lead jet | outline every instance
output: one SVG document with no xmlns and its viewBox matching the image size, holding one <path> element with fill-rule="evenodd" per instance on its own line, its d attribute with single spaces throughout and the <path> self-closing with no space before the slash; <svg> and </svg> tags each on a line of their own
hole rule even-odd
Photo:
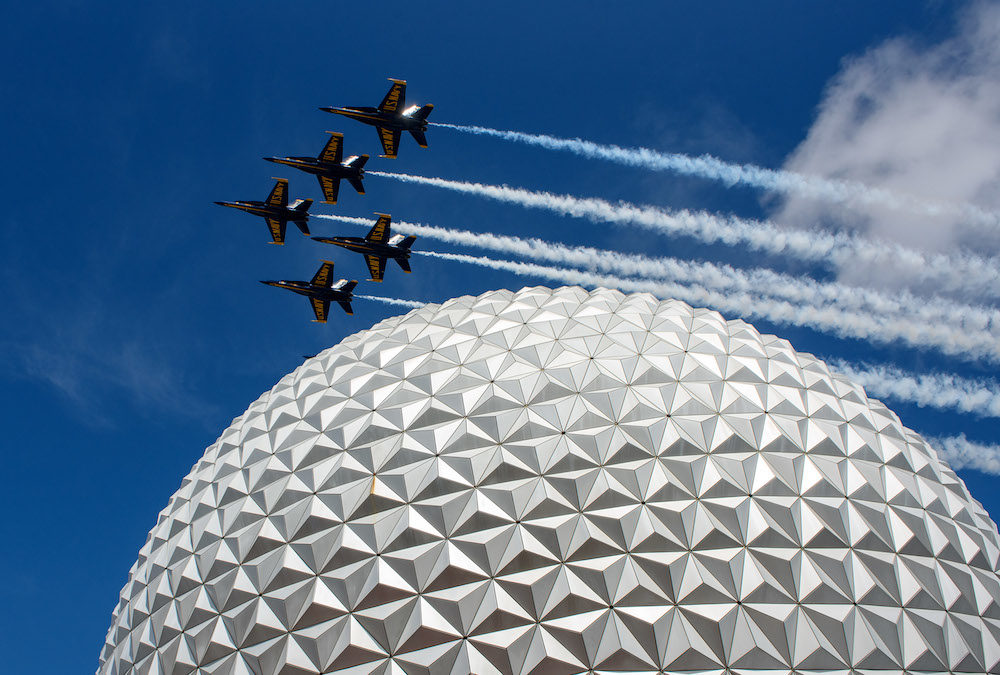
<svg viewBox="0 0 1000 675">
<path fill-rule="evenodd" d="M 397 157 L 398 148 L 402 131 L 409 131 L 420 147 L 428 147 L 425 135 L 428 126 L 427 119 L 434 106 L 430 103 L 421 107 L 414 105 L 404 109 L 406 81 L 397 79 L 389 78 L 393 84 L 377 108 L 352 106 L 344 107 L 320 107 L 323 111 L 343 115 L 369 125 L 375 126 L 383 149 L 382 157 L 393 158 Z"/>
<path fill-rule="evenodd" d="M 265 160 L 289 166 L 317 176 L 326 203 L 334 205 L 337 201 L 341 179 L 347 179 L 360 195 L 365 193 L 362 181 L 364 174 L 363 168 L 370 155 L 353 155 L 343 161 L 343 133 L 327 132 L 332 136 L 317 157 L 300 156 L 282 157 L 264 157 Z"/>
<path fill-rule="evenodd" d="M 313 203 L 313 199 L 298 199 L 289 206 L 288 201 L 288 180 L 278 178 L 274 187 L 265 201 L 215 201 L 219 205 L 235 208 L 264 218 L 270 231 L 274 244 L 284 244 L 287 222 L 293 222 L 306 237 L 310 235 L 307 223 L 309 217 L 308 210 Z"/>
<path fill-rule="evenodd" d="M 289 280 L 261 281 L 263 284 L 286 289 L 309 298 L 315 315 L 315 322 L 325 323 L 327 320 L 330 302 L 337 301 L 348 315 L 353 315 L 351 304 L 353 290 L 358 281 L 342 279 L 335 283 L 331 282 L 334 262 L 324 261 L 310 282 Z"/>
<path fill-rule="evenodd" d="M 311 237 L 316 241 L 337 245 L 364 255 L 372 280 L 382 282 L 387 259 L 394 259 L 405 272 L 412 272 L 409 265 L 410 249 L 417 237 L 399 235 L 391 236 L 390 226 L 391 218 L 389 214 L 376 213 L 378 219 L 366 237 Z"/>
</svg>

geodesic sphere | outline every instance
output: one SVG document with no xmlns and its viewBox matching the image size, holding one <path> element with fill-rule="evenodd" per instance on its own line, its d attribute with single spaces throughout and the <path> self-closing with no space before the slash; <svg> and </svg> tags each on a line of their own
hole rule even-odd
<svg viewBox="0 0 1000 675">
<path fill-rule="evenodd" d="M 696 672 L 702 673 L 997 672 L 1000 655 L 1000 589 L 997 528 L 948 466 L 889 410 L 819 361 L 744 323 L 678 302 L 602 290 L 529 288 L 455 299 L 388 319 L 305 362 L 247 409 L 196 464 L 157 521 L 121 594 L 101 659 L 100 673 L 467 673 Z"/>
</svg>

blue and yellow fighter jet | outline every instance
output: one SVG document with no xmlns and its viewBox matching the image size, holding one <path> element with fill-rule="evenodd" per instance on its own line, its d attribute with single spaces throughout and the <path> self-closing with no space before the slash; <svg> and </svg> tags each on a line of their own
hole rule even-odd
<svg viewBox="0 0 1000 675">
<path fill-rule="evenodd" d="M 265 201 L 215 201 L 219 205 L 235 208 L 264 218 L 271 234 L 274 244 L 284 244 L 287 222 L 293 222 L 306 237 L 310 235 L 307 223 L 309 216 L 308 211 L 313 202 L 313 199 L 298 199 L 289 206 L 288 201 L 288 180 L 277 177 L 275 186 Z"/>
<path fill-rule="evenodd" d="M 261 281 L 263 284 L 286 289 L 309 298 L 315 315 L 315 322 L 325 323 L 327 320 L 330 302 L 335 300 L 349 316 L 353 314 L 351 303 L 353 290 L 358 281 L 342 279 L 333 284 L 332 277 L 334 262 L 324 261 L 310 282 L 289 280 Z"/>
<path fill-rule="evenodd" d="M 390 225 L 392 217 L 388 214 L 376 213 L 378 219 L 366 237 L 311 237 L 316 241 L 333 244 L 355 251 L 364 255 L 372 280 L 382 282 L 387 259 L 394 259 L 406 273 L 412 272 L 409 265 L 410 249 L 417 237 L 399 235 L 391 236 Z"/>
<path fill-rule="evenodd" d="M 428 126 L 427 119 L 434 106 L 430 103 L 421 107 L 414 105 L 405 109 L 405 98 L 406 80 L 389 78 L 392 84 L 388 92 L 378 107 L 320 107 L 323 111 L 343 115 L 369 125 L 375 126 L 383 149 L 382 157 L 391 158 L 397 157 L 398 148 L 402 131 L 408 131 L 422 148 L 428 147 L 425 135 Z"/>
<path fill-rule="evenodd" d="M 331 137 L 317 157 L 300 156 L 282 157 L 264 157 L 265 160 L 289 166 L 317 176 L 326 203 L 334 205 L 337 201 L 341 179 L 347 179 L 360 195 L 365 193 L 362 181 L 364 174 L 363 168 L 370 155 L 352 155 L 343 161 L 343 133 L 328 132 Z"/>
</svg>

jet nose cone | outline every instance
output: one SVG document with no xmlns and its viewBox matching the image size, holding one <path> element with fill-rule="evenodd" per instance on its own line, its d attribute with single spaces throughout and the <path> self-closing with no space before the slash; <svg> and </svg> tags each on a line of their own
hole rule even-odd
<svg viewBox="0 0 1000 675">
<path fill-rule="evenodd" d="M 266 161 L 277 163 L 277 158 L 273 157 L 264 157 L 262 158 Z"/>
<path fill-rule="evenodd" d="M 269 280 L 261 280 L 260 283 L 271 286 L 275 286 L 279 283 L 277 281 Z"/>
<path fill-rule="evenodd" d="M 319 110 L 327 112 L 331 112 L 331 113 L 335 111 L 334 108 L 330 107 L 319 107 Z"/>
<path fill-rule="evenodd" d="M 227 202 L 219 201 L 215 201 L 214 203 L 218 205 L 225 206 L 229 205 L 228 204 Z"/>
</svg>

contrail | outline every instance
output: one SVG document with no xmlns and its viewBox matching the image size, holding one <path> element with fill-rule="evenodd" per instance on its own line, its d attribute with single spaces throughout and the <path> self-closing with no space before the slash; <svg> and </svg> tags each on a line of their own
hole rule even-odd
<svg viewBox="0 0 1000 675">
<path fill-rule="evenodd" d="M 954 437 L 925 437 L 928 443 L 938 451 L 939 456 L 949 464 L 952 469 L 972 469 L 992 475 L 1000 475 L 1000 446 L 983 444 L 968 440 L 964 433 Z"/>
<path fill-rule="evenodd" d="M 412 308 L 419 308 L 424 307 L 427 303 L 395 298 L 379 296 L 365 295 L 355 294 L 353 297 L 361 299 L 377 301 L 392 305 L 402 306 Z"/>
<path fill-rule="evenodd" d="M 643 279 L 627 279 L 574 269 L 551 267 L 537 264 L 466 255 L 425 251 L 414 251 L 423 255 L 509 271 L 519 275 L 541 277 L 579 285 L 609 287 L 627 291 L 648 292 L 660 297 L 674 297 L 695 305 L 704 306 L 746 317 L 759 317 L 778 323 L 807 327 L 828 332 L 844 338 L 856 338 L 884 344 L 899 340 L 918 347 L 935 347 L 947 354 L 984 357 L 994 361 L 1000 360 L 1000 341 L 987 332 L 963 330 L 947 324 L 913 321 L 908 318 L 849 311 L 833 307 L 809 307 L 745 292 L 717 292 L 697 284 Z"/>
<path fill-rule="evenodd" d="M 569 265 L 614 274 L 699 284 L 715 291 L 752 293 L 799 304 L 807 303 L 817 307 L 829 305 L 883 315 L 891 314 L 915 321 L 950 324 L 962 330 L 988 331 L 1000 340 L 1000 311 L 991 308 L 963 305 L 947 300 L 918 298 L 904 291 L 889 296 L 878 291 L 849 286 L 841 283 L 822 283 L 761 268 L 746 270 L 705 262 L 698 263 L 666 257 L 653 258 L 586 247 L 572 247 L 548 242 L 535 238 L 528 239 L 399 221 L 393 225 L 401 232 L 466 246 L 481 248 L 560 265 Z M 367 226 L 371 221 L 352 217 L 319 215 L 323 218 Z"/>
<path fill-rule="evenodd" d="M 549 211 L 562 215 L 589 219 L 593 222 L 633 225 L 668 235 L 686 235 L 709 244 L 743 245 L 755 250 L 777 255 L 788 255 L 802 260 L 840 267 L 859 263 L 902 270 L 909 277 L 945 291 L 960 292 L 973 297 L 1000 297 L 1000 265 L 994 260 L 967 255 L 953 256 L 923 253 L 891 243 L 872 240 L 841 233 L 810 232 L 780 228 L 771 223 L 734 217 L 724 217 L 701 211 L 680 210 L 671 212 L 656 207 L 635 205 L 623 202 L 613 203 L 598 198 L 583 198 L 502 186 L 369 170 L 368 175 L 386 177 L 405 182 L 431 186 Z"/>
<path fill-rule="evenodd" d="M 933 202 L 852 181 L 837 180 L 783 170 L 769 169 L 750 164 L 733 164 L 707 154 L 695 157 L 678 153 L 664 153 L 643 147 L 633 148 L 601 144 L 576 138 L 561 138 L 543 134 L 535 134 L 470 125 L 431 123 L 435 126 L 477 135 L 489 136 L 552 150 L 567 151 L 586 158 L 607 160 L 621 164 L 660 171 L 668 171 L 718 181 L 730 187 L 737 185 L 749 186 L 784 194 L 791 194 L 846 204 L 854 203 L 871 204 L 927 216 L 952 216 L 977 224 L 1000 225 L 1000 215 L 973 205 Z"/>
<path fill-rule="evenodd" d="M 912 402 L 921 407 L 949 408 L 981 416 L 1000 417 L 1000 386 L 996 381 L 972 380 L 949 374 L 917 374 L 907 373 L 893 366 L 870 365 L 866 364 L 855 365 L 840 359 L 827 359 L 829 367 L 861 385 L 872 395 L 879 398 L 891 398 Z"/>
</svg>

